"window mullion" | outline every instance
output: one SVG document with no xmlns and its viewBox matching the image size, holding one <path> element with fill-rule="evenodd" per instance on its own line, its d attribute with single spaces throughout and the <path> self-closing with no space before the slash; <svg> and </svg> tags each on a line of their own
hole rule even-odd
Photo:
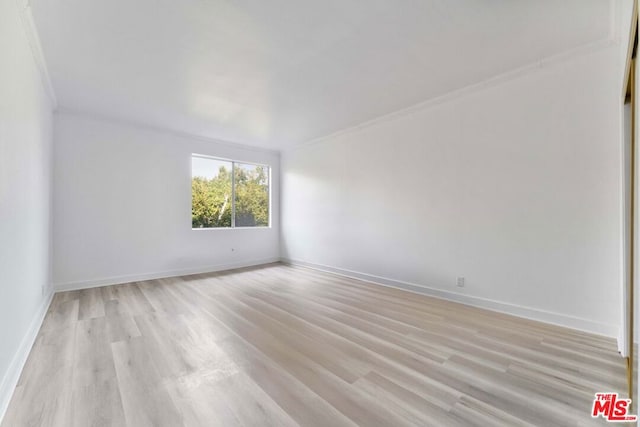
<svg viewBox="0 0 640 427">
<path fill-rule="evenodd" d="M 232 162 L 232 177 L 231 181 L 232 185 L 232 192 L 231 196 L 232 200 L 231 207 L 232 212 L 231 223 L 231 227 L 235 229 L 235 202 L 236 198 L 235 193 L 235 169 L 236 165 L 235 162 Z"/>
</svg>

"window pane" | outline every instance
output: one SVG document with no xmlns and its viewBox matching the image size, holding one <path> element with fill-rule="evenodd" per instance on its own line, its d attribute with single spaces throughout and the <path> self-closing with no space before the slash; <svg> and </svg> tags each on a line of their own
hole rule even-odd
<svg viewBox="0 0 640 427">
<path fill-rule="evenodd" d="M 231 227 L 232 203 L 232 186 L 231 179 L 232 163 L 220 160 L 193 156 L 192 161 L 192 228 Z"/>
<path fill-rule="evenodd" d="M 269 226 L 269 168 L 266 166 L 253 165 L 249 164 L 235 163 L 235 227 Z"/>
</svg>

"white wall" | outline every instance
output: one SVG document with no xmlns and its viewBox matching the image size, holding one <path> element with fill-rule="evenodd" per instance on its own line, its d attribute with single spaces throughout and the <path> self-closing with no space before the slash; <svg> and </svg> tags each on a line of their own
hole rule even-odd
<svg viewBox="0 0 640 427">
<path fill-rule="evenodd" d="M 283 257 L 478 305 L 615 336 L 619 327 L 620 311 L 620 77 L 618 48 L 613 45 L 577 56 L 552 61 L 496 83 L 469 90 L 409 112 L 384 118 L 282 155 L 282 249 Z M 456 276 L 466 277 L 466 288 L 455 287 Z"/>
<path fill-rule="evenodd" d="M 40 321 L 49 301 L 50 243 L 50 197 L 52 104 L 44 88 L 19 12 L 17 2 L 13 0 L 0 0 L 0 416 L 1 420 L 27 354 L 34 339 Z"/>
<path fill-rule="evenodd" d="M 274 261 L 279 257 L 279 153 L 213 142 L 156 130 L 66 113 L 56 113 L 54 135 L 54 260 L 53 277 L 57 290 L 222 269 Z M 193 153 L 272 165 L 272 228 L 191 230 L 191 157 Z"/>
</svg>

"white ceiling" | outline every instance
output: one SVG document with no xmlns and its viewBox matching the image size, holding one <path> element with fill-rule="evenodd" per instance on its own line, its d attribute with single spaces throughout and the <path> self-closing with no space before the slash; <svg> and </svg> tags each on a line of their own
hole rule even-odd
<svg viewBox="0 0 640 427">
<path fill-rule="evenodd" d="M 610 30 L 610 3 L 604 0 L 227 0 L 32 0 L 33 12 L 60 107 L 219 139 L 277 149 L 314 139 L 585 44 L 606 38 Z"/>
</svg>

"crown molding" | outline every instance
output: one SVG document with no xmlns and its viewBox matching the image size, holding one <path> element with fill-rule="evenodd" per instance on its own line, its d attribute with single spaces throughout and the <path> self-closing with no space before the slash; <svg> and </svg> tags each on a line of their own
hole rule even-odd
<svg viewBox="0 0 640 427">
<path fill-rule="evenodd" d="M 611 47 L 620 43 L 622 36 L 620 32 L 621 22 L 620 9 L 616 0 L 609 0 L 609 29 L 606 37 L 597 41 L 584 44 L 558 54 L 547 57 L 526 65 L 489 78 L 482 81 L 465 86 L 428 99 L 417 104 L 368 120 L 346 127 L 335 132 L 283 148 L 284 153 L 307 147 L 361 130 L 371 126 L 406 116 L 435 107 L 489 88 L 498 86 L 507 82 L 538 71 L 544 68 Z"/>
<path fill-rule="evenodd" d="M 265 153 L 280 155 L 280 150 L 267 148 L 219 139 L 211 138 L 204 136 L 181 131 L 133 120 L 118 118 L 112 116 L 91 112 L 84 110 L 78 110 L 60 105 L 55 111 L 56 115 L 67 115 L 79 117 L 91 120 L 143 130 L 167 134 L 182 138 L 216 144 L 232 148 Z"/>
<path fill-rule="evenodd" d="M 57 108 L 58 104 L 56 95 L 52 83 L 42 48 L 39 35 L 33 18 L 30 1 L 28 0 L 14 0 L 18 9 L 21 22 L 30 47 L 37 68 L 39 72 L 44 89 L 51 101 L 54 110 Z"/>
<path fill-rule="evenodd" d="M 283 153 L 290 152 L 311 146 L 355 132 L 378 124 L 408 116 L 470 95 L 489 88 L 495 87 L 554 65 L 563 63 L 574 58 L 581 57 L 606 49 L 615 45 L 619 42 L 616 38 L 611 38 L 611 32 L 607 37 L 600 40 L 582 45 L 572 49 L 537 61 L 489 78 L 482 81 L 465 86 L 428 99 L 415 105 L 386 114 L 342 129 L 327 135 L 316 138 L 282 149 Z"/>
<path fill-rule="evenodd" d="M 54 111 L 59 111 L 63 113 L 88 117 L 98 120 L 122 124 L 176 135 L 182 137 L 258 151 L 277 153 L 291 151 L 331 139 L 380 123 L 415 113 L 468 95 L 478 91 L 502 84 L 506 82 L 534 72 L 540 69 L 620 43 L 622 37 L 619 30 L 620 24 L 620 11 L 616 0 L 609 0 L 609 30 L 606 38 L 580 46 L 562 53 L 545 58 L 529 64 L 446 93 L 428 99 L 422 102 L 339 130 L 335 132 L 280 149 L 269 149 L 241 143 L 215 139 L 131 120 L 116 118 L 68 108 L 59 105 L 45 59 L 36 25 L 33 18 L 31 0 L 15 0 L 28 41 L 45 90 L 51 100 Z"/>
</svg>

